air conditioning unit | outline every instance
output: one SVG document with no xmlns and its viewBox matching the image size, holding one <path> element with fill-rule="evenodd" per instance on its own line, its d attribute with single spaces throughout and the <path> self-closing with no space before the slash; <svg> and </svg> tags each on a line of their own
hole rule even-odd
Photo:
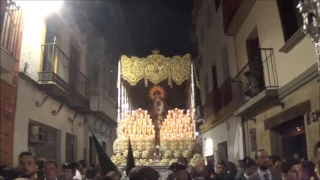
<svg viewBox="0 0 320 180">
<path fill-rule="evenodd" d="M 29 140 L 30 143 L 45 143 L 45 140 L 44 140 L 42 135 L 39 134 L 41 134 L 40 131 L 40 127 L 36 125 L 30 125 Z"/>
</svg>

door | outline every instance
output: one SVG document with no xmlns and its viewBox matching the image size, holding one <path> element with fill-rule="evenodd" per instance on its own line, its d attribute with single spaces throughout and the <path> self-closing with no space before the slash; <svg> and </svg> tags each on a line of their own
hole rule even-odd
<svg viewBox="0 0 320 180">
<path fill-rule="evenodd" d="M 54 72 L 54 61 L 56 57 L 57 49 L 55 48 L 55 44 L 57 44 L 58 32 L 57 26 L 55 25 L 53 17 L 46 20 L 46 31 L 45 44 L 43 48 L 43 63 L 42 70 L 45 72 Z"/>
<path fill-rule="evenodd" d="M 218 157 L 219 161 L 227 161 L 228 159 L 228 154 L 227 141 L 223 142 L 218 144 Z"/>
<path fill-rule="evenodd" d="M 94 141 L 92 137 L 90 137 L 89 140 L 89 161 L 90 165 L 95 165 L 96 163 L 96 149 L 94 143 Z"/>
<path fill-rule="evenodd" d="M 76 157 L 75 155 L 76 149 L 75 149 L 76 147 L 76 143 L 75 145 L 76 139 L 75 135 L 74 135 L 67 133 L 66 134 L 66 162 L 71 162 L 76 161 Z"/>
<path fill-rule="evenodd" d="M 304 133 L 300 134 L 287 137 L 283 137 L 282 141 L 283 143 L 283 152 L 286 152 L 284 153 L 283 154 L 285 159 L 292 159 L 294 155 L 295 154 L 299 154 L 300 158 L 307 158 L 306 143 L 306 134 Z"/>
<path fill-rule="evenodd" d="M 262 90 L 263 89 L 265 89 L 264 74 L 262 60 L 261 54 L 259 46 L 259 40 L 256 36 L 256 38 L 249 39 L 248 38 L 246 42 L 247 50 L 248 57 L 249 67 L 250 74 L 257 80 L 259 88 Z"/>
</svg>

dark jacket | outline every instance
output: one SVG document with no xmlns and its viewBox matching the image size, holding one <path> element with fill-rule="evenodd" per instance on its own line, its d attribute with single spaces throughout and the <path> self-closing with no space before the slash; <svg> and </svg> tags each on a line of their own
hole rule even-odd
<svg viewBox="0 0 320 180">
<path fill-rule="evenodd" d="M 281 174 L 273 169 L 271 167 L 270 170 L 272 180 L 281 180 L 282 178 Z M 257 172 L 255 173 L 248 178 L 248 180 L 261 180 L 260 177 L 259 173 Z"/>
</svg>

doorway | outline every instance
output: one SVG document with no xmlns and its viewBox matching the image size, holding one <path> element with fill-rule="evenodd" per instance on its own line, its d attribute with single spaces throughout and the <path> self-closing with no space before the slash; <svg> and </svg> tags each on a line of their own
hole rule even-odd
<svg viewBox="0 0 320 180">
<path fill-rule="evenodd" d="M 279 139 L 281 142 L 283 158 L 286 159 L 292 159 L 294 155 L 294 154 L 298 154 L 301 158 L 307 158 L 307 153 L 306 136 L 305 132 L 304 119 L 303 115 L 301 115 L 291 120 L 281 124 L 274 129 L 275 132 L 280 135 Z"/>
<path fill-rule="evenodd" d="M 223 161 L 227 162 L 228 160 L 228 150 L 227 141 L 225 141 L 218 144 L 218 156 L 219 162 L 222 161 Z"/>
<path fill-rule="evenodd" d="M 302 158 L 306 158 L 307 156 L 306 148 L 300 148 L 302 147 L 306 147 L 306 137 L 305 133 L 301 133 L 303 134 L 300 134 L 288 137 L 283 137 L 282 141 L 283 145 L 284 158 L 287 159 L 292 159 L 295 153 L 296 154 L 300 154 L 298 155 Z"/>
<path fill-rule="evenodd" d="M 258 35 L 257 28 L 255 28 L 250 34 L 246 41 L 246 45 L 248 58 L 249 68 L 250 76 L 251 76 L 256 79 L 257 83 L 257 84 L 259 87 L 260 91 L 264 89 L 265 89 L 264 75 L 262 58 L 261 53 L 259 40 Z M 260 92 L 255 92 L 258 93 Z"/>
</svg>

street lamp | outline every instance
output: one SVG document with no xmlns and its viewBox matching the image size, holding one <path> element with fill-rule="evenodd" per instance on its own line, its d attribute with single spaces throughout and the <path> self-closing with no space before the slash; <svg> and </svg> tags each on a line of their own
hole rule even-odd
<svg viewBox="0 0 320 180">
<path fill-rule="evenodd" d="M 315 46 L 317 58 L 318 66 L 318 71 L 320 75 L 320 26 L 320 1 L 318 0 L 300 0 L 300 2 L 297 7 L 302 16 L 303 20 L 303 31 L 313 42 Z"/>
</svg>

